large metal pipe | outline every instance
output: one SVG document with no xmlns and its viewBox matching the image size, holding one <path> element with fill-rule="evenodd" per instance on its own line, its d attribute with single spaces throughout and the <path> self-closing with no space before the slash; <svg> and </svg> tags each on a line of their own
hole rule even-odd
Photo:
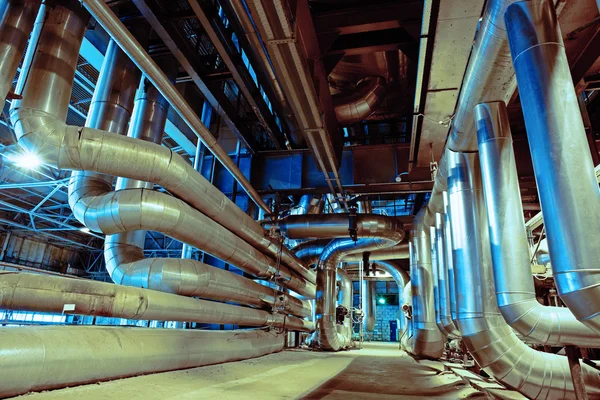
<svg viewBox="0 0 600 400">
<path fill-rule="evenodd" d="M 446 337 L 448 334 L 444 328 L 442 321 L 440 309 L 440 300 L 439 277 L 438 246 L 437 241 L 436 228 L 434 226 L 430 228 L 430 242 L 431 246 L 430 250 L 431 254 L 431 276 L 433 291 L 433 299 L 435 315 L 435 321 L 438 328 Z"/>
<path fill-rule="evenodd" d="M 265 235 L 264 229 L 211 184 L 179 155 L 162 146 L 86 127 L 66 126 L 64 122 L 81 38 L 74 35 L 77 31 L 72 34 L 44 35 L 38 46 L 33 68 L 26 77 L 23 95 L 25 99 L 11 108 L 11 120 L 20 145 L 36 153 L 48 164 L 64 169 L 98 172 L 112 176 L 120 176 L 158 184 L 204 213 L 254 246 L 275 259 L 281 251 L 281 259 L 284 264 L 312 283 L 316 283 L 316 275 L 274 240 Z M 140 66 L 139 57 L 147 57 L 142 62 L 142 70 L 177 111 L 185 106 L 198 122 L 192 128 L 200 126 L 201 122 L 159 68 L 144 51 L 103 2 L 84 2 L 96 11 L 110 13 L 103 16 L 122 28 L 117 38 L 127 41 L 126 52 Z M 50 61 L 61 65 L 52 68 L 39 55 L 43 52 Z M 51 29 L 46 21 L 44 29 L 46 33 L 51 33 Z M 51 92 L 56 88 L 61 88 L 61 92 Z M 76 26 L 81 32 L 86 27 Z M 82 7 L 75 5 L 81 14 Z M 91 7 L 91 3 L 96 4 L 98 8 Z M 68 20 L 61 25 L 68 26 Z M 124 43 L 116 39 L 120 46 Z"/>
<path fill-rule="evenodd" d="M 41 4 L 41 0 L 5 0 L 0 5 L 0 104 L 4 104 L 6 98 L 11 89 L 14 78 L 30 34 L 32 30 L 36 16 Z"/>
<path fill-rule="evenodd" d="M 368 280 L 364 280 L 360 283 L 362 286 L 362 307 L 364 322 L 363 326 L 365 332 L 373 332 L 375 328 L 376 320 L 376 282 Z"/>
<path fill-rule="evenodd" d="M 18 327 L 0 328 L 1 339 L 0 344 L 0 397 L 9 397 L 33 391 L 47 390 L 139 375 L 189 368 L 253 358 L 283 350 L 285 335 L 265 330 L 209 331 L 137 328 L 131 327 L 67 326 L 43 326 L 39 327 Z"/>
<path fill-rule="evenodd" d="M 395 260 L 379 260 L 375 261 L 376 267 L 386 272 L 391 275 L 398 287 L 399 301 L 398 299 L 399 307 L 399 314 L 398 318 L 400 322 L 399 327 L 400 331 L 403 332 L 407 329 L 407 321 L 402 309 L 404 302 L 403 292 L 406 285 L 410 283 L 410 279 L 408 274 Z M 343 259 L 346 261 L 347 257 Z"/>
<path fill-rule="evenodd" d="M 412 290 L 412 322 L 413 334 L 407 342 L 405 350 L 419 357 L 438 359 L 443 354 L 444 344 L 442 334 L 436 323 L 432 275 L 431 245 L 429 229 L 424 229 L 423 218 L 425 209 L 422 209 L 415 218 L 409 243 L 410 257 L 410 274 Z"/>
<path fill-rule="evenodd" d="M 184 321 L 203 323 L 230 324 L 258 327 L 271 326 L 285 329 L 309 332 L 314 330 L 314 323 L 298 318 L 251 308 L 191 298 L 145 289 L 124 286 L 89 280 L 24 273 L 5 272 L 0 274 L 0 308 L 10 310 L 22 310 L 59 313 L 67 312 L 78 314 L 114 317 L 139 320 Z M 64 310 L 67 305 L 73 306 L 72 310 Z"/>
<path fill-rule="evenodd" d="M 460 333 L 457 328 L 452 319 L 451 310 L 451 303 L 450 299 L 451 295 L 450 289 L 448 268 L 447 249 L 444 224 L 445 214 L 436 213 L 436 219 L 435 234 L 436 238 L 435 243 L 435 249 L 433 248 L 434 244 L 432 239 L 432 253 L 435 252 L 437 256 L 437 274 L 438 286 L 439 316 L 440 324 L 442 328 L 442 332 L 451 338 L 455 338 L 460 337 Z"/>
<path fill-rule="evenodd" d="M 114 282 L 119 284 L 150 289 L 187 296 L 199 297 L 214 300 L 240 303 L 262 308 L 270 308 L 275 307 L 296 316 L 305 317 L 311 314 L 312 308 L 309 302 L 278 291 L 231 272 L 208 265 L 196 260 L 175 258 L 145 258 L 143 248 L 133 243 L 136 239 L 126 239 L 124 243 L 119 242 L 121 238 L 131 235 L 135 236 L 138 231 L 115 235 L 110 235 L 105 242 L 105 248 L 106 268 Z"/>
<path fill-rule="evenodd" d="M 386 238 L 362 238 L 355 241 L 349 238 L 339 238 L 331 241 L 324 250 L 319 260 L 318 267 L 318 283 L 316 311 L 317 329 L 317 338 L 320 347 L 327 350 L 336 351 L 349 346 L 351 342 L 351 338 L 338 334 L 336 327 L 336 311 L 335 302 L 336 272 L 339 265 L 347 254 L 375 250 L 393 245 L 396 241 Z"/>
<path fill-rule="evenodd" d="M 442 195 L 444 206 L 444 221 L 443 226 L 445 259 L 445 271 L 448 282 L 448 292 L 450 303 L 450 315 L 455 327 L 457 326 L 457 295 L 456 286 L 455 271 L 452 242 L 452 233 L 450 216 L 448 195 L 445 190 Z"/>
<path fill-rule="evenodd" d="M 531 399 L 558 399 L 575 398 L 567 358 L 549 353 L 539 352 L 525 345 L 516 335 L 500 314 L 496 301 L 485 206 L 481 184 L 481 177 L 477 153 L 458 153 L 451 152 L 448 157 L 450 212 L 452 226 L 453 248 L 455 257 L 458 311 L 458 322 L 463 341 L 476 362 L 491 376 L 507 387 L 514 389 Z M 600 378 L 596 370 L 582 363 L 582 372 L 590 395 L 600 396 Z"/>
<path fill-rule="evenodd" d="M 153 60 L 107 5 L 102 0 L 81 0 L 82 4 L 98 22 L 130 57 L 139 68 L 169 102 L 171 106 L 180 116 L 197 136 L 231 174 L 254 202 L 267 213 L 270 209 L 227 153 L 220 145 L 217 140 L 203 124 L 197 115 Z M 149 179 L 139 179 L 145 181 L 153 181 Z M 178 188 L 177 183 L 172 186 Z"/>
<path fill-rule="evenodd" d="M 386 93 L 386 82 L 384 78 L 380 77 L 369 77 L 360 82 L 353 91 L 340 93 L 332 97 L 333 104 L 336 117 L 340 125 L 348 125 L 360 122 L 373 113 L 385 97 Z"/>
<path fill-rule="evenodd" d="M 344 318 L 343 324 L 337 324 L 336 327 L 338 334 L 347 337 L 351 341 L 353 333 L 352 320 L 353 296 L 353 283 L 347 273 L 342 269 L 338 268 L 337 271 L 337 282 L 339 285 L 338 299 L 337 300 L 338 305 L 342 306 L 348 311 Z"/>
<path fill-rule="evenodd" d="M 600 235 L 600 193 L 582 119 L 565 52 L 562 37 L 553 5 L 547 1 L 523 1 L 509 7 L 506 14 L 506 24 L 515 69 L 521 95 L 521 101 L 546 230 L 554 277 L 561 298 L 577 318 L 596 332 L 600 333 L 600 247 L 596 240 Z"/>
<path fill-rule="evenodd" d="M 507 323 L 526 339 L 549 345 L 572 345 L 586 347 L 598 347 L 600 343 L 600 336 L 588 327 L 577 320 L 568 308 L 545 306 L 537 302 L 531 269 L 529 245 L 525 228 L 519 184 L 506 105 L 502 102 L 479 104 L 475 109 L 475 119 L 478 130 L 479 152 L 488 220 L 497 301 L 499 308 Z"/>
<path fill-rule="evenodd" d="M 298 258 L 299 258 L 309 266 L 316 264 L 323 250 L 330 241 L 327 239 L 316 239 L 314 240 L 309 240 L 298 245 L 291 250 L 295 253 Z M 386 248 L 370 252 L 369 259 L 373 261 L 388 260 L 393 260 L 408 259 L 409 257 L 408 244 L 402 243 Z M 362 261 L 363 257 L 361 253 L 347 255 L 344 259 L 345 262 L 355 262 Z"/>
</svg>

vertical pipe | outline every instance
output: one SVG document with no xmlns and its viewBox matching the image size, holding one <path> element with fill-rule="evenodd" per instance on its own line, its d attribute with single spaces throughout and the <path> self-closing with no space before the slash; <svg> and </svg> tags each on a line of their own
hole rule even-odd
<svg viewBox="0 0 600 400">
<path fill-rule="evenodd" d="M 4 104 L 6 98 L 11 89 L 14 77 L 21 60 L 22 55 L 33 27 L 37 12 L 40 7 L 41 0 L 3 0 L 0 6 L 0 104 Z"/>
<path fill-rule="evenodd" d="M 596 239 L 600 236 L 600 193 L 580 111 L 553 4 L 548 1 L 522 1 L 508 7 L 505 17 L 507 32 L 519 89 L 540 200 L 545 223 L 554 277 L 560 296 L 576 317 L 595 331 L 600 333 L 600 245 Z"/>
<path fill-rule="evenodd" d="M 440 322 L 443 330 L 449 337 L 457 337 L 461 336 L 452 320 L 451 312 L 449 276 L 448 271 L 448 263 L 446 249 L 446 238 L 444 232 L 445 228 L 444 224 L 445 214 L 436 213 L 436 224 L 435 228 L 437 252 L 438 256 L 438 288 L 439 304 Z"/>
<path fill-rule="evenodd" d="M 445 257 L 448 279 L 451 318 L 456 327 L 457 324 L 457 309 L 456 296 L 457 298 L 456 285 L 455 270 L 452 246 L 452 235 L 451 222 L 449 212 L 449 200 L 447 191 L 443 191 L 442 195 L 444 206 L 444 222 L 443 226 L 445 241 L 444 245 L 445 251 Z"/>
<path fill-rule="evenodd" d="M 436 324 L 441 333 L 446 334 L 442 323 L 440 305 L 439 271 L 439 262 L 438 247 L 436 231 L 435 225 L 429 228 L 430 232 L 430 241 L 431 249 L 430 247 L 431 257 L 431 274 L 433 290 L 433 298 Z"/>
</svg>

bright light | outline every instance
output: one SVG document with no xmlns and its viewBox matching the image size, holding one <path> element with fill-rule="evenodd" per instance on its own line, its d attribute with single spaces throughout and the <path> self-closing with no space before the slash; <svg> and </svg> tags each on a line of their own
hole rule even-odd
<svg viewBox="0 0 600 400">
<path fill-rule="evenodd" d="M 380 297 L 378 301 L 379 303 L 380 304 L 385 304 L 386 302 L 385 298 L 381 297 L 381 299 Z"/>
<path fill-rule="evenodd" d="M 7 159 L 16 166 L 19 167 L 32 170 L 42 165 L 42 161 L 38 155 L 29 151 L 25 150 L 20 153 L 15 153 L 11 155 L 7 156 Z"/>
<path fill-rule="evenodd" d="M 90 229 L 87 227 L 81 227 L 83 228 L 78 229 L 82 232 L 86 233 L 90 233 Z"/>
</svg>

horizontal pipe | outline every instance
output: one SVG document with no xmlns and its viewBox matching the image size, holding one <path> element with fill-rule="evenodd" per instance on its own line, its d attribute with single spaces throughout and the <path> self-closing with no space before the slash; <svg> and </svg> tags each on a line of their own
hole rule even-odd
<svg viewBox="0 0 600 400">
<path fill-rule="evenodd" d="M 137 231 L 108 236 L 105 242 L 105 251 L 106 269 L 114 282 L 123 285 L 146 288 L 186 296 L 199 297 L 214 300 L 240 303 L 262 308 L 274 306 L 281 310 L 300 317 L 308 316 L 313 312 L 309 301 L 300 299 L 265 286 L 252 280 L 225 270 L 208 265 L 196 260 L 175 258 L 145 258 L 143 248 L 133 244 L 134 240 L 127 239 L 122 243 L 121 238 L 131 235 L 135 235 Z"/>
<path fill-rule="evenodd" d="M 70 326 L 45 326 L 41 327 L 18 327 L 0 328 L 0 371 L 0 397 L 9 397 L 29 392 L 54 389 L 146 374 L 190 368 L 254 358 L 283 350 L 285 335 L 272 331 L 260 330 L 214 331 L 159 329 L 128 327 Z"/>
<path fill-rule="evenodd" d="M 600 336 L 575 318 L 569 308 L 544 306 L 537 301 L 531 269 L 529 243 L 525 228 L 518 176 L 506 106 L 502 101 L 476 105 L 475 115 L 478 132 L 480 160 L 487 213 L 497 301 L 500 311 L 508 324 L 527 340 L 546 345 L 572 345 L 586 347 L 600 347 Z"/>
<path fill-rule="evenodd" d="M 91 280 L 23 273 L 1 272 L 0 277 L 0 308 L 10 310 L 20 310 L 59 313 L 63 313 L 66 305 L 74 305 L 73 314 L 91 315 L 141 320 L 178 321 L 221 324 L 231 324 L 258 327 L 271 326 L 285 329 L 309 332 L 314 330 L 314 323 L 294 317 L 276 314 L 261 310 L 222 303 L 200 300 L 152 290 L 123 286 Z"/>
</svg>

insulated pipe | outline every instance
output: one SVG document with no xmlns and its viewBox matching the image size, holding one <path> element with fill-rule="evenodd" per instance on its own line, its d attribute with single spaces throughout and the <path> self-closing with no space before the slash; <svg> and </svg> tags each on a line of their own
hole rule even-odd
<svg viewBox="0 0 600 400">
<path fill-rule="evenodd" d="M 353 91 L 337 94 L 332 97 L 333 106 L 338 123 L 342 126 L 360 122 L 373 113 L 385 97 L 386 93 L 386 84 L 385 79 L 378 77 L 368 77 L 361 81 Z"/>
<path fill-rule="evenodd" d="M 200 119 L 178 91 L 148 54 L 107 5 L 102 0 L 80 0 L 83 5 L 98 22 L 130 57 L 139 68 L 169 102 L 171 106 L 187 124 L 190 128 L 231 174 L 254 202 L 266 212 L 271 213 L 270 209 L 227 153 L 220 145 L 217 140 L 203 124 Z M 174 188 L 179 187 L 179 182 L 172 182 Z M 153 181 L 150 179 L 142 179 L 135 177 L 130 177 L 145 181 Z"/>
<path fill-rule="evenodd" d="M 430 250 L 431 254 L 431 273 L 433 292 L 433 297 L 435 314 L 435 318 L 436 324 L 441 333 L 447 336 L 448 334 L 443 326 L 440 308 L 440 299 L 439 276 L 438 246 L 435 226 L 430 228 L 430 242 L 431 246 Z"/>
<path fill-rule="evenodd" d="M 304 317 L 311 315 L 312 309 L 309 301 L 299 299 L 286 293 L 280 292 L 249 279 L 225 270 L 219 269 L 196 260 L 175 258 L 145 258 L 143 248 L 133 244 L 136 239 L 127 239 L 121 244 L 120 239 L 127 236 L 135 236 L 139 230 L 116 235 L 109 235 L 105 242 L 105 252 L 106 268 L 114 282 L 123 285 L 145 288 L 186 296 L 199 297 L 214 300 L 240 303 L 262 308 L 275 306 L 293 315 Z"/>
<path fill-rule="evenodd" d="M 365 322 L 364 326 L 364 330 L 368 332 L 375 330 L 376 318 L 376 282 L 367 280 L 363 280 L 361 283 L 362 287 L 362 305 L 364 318 Z"/>
<path fill-rule="evenodd" d="M 41 4 L 41 0 L 4 0 L 0 6 L 0 104 L 4 104 L 6 98 L 10 90 L 30 34 L 32 30 L 36 16 Z"/>
<path fill-rule="evenodd" d="M 321 214 L 317 215 L 291 215 L 284 218 L 276 223 L 279 227 L 283 235 L 291 239 L 322 238 L 339 238 L 348 237 L 349 221 L 349 214 Z M 401 233 L 400 241 L 404 236 L 403 225 L 394 218 L 375 214 L 356 214 L 357 236 L 360 238 L 365 238 L 388 237 L 395 240 Z"/>
<path fill-rule="evenodd" d="M 444 221 L 443 226 L 444 242 L 445 270 L 448 282 L 448 291 L 450 307 L 450 315 L 455 328 L 458 330 L 457 325 L 457 297 L 456 284 L 454 260 L 452 246 L 452 233 L 450 216 L 448 195 L 445 190 L 442 195 L 444 206 Z"/>
<path fill-rule="evenodd" d="M 396 242 L 386 238 L 360 238 L 356 242 L 349 238 L 340 239 L 333 239 L 324 250 L 319 260 L 318 267 L 318 285 L 316 304 L 317 338 L 320 347 L 326 350 L 335 351 L 348 347 L 351 343 L 351 338 L 338 333 L 336 327 L 335 293 L 336 285 L 336 273 L 338 266 L 347 254 L 374 250 L 392 245 Z"/>
<path fill-rule="evenodd" d="M 458 322 L 463 341 L 476 362 L 492 377 L 508 388 L 515 389 L 530 399 L 560 399 L 575 398 L 567 358 L 549 353 L 539 352 L 527 346 L 518 338 L 499 312 L 496 301 L 485 206 L 481 184 L 481 179 L 477 153 L 457 153 L 451 152 L 448 157 L 450 210 L 456 270 L 456 281 L 458 292 Z M 595 397 L 600 396 L 600 378 L 597 371 L 582 363 L 582 372 L 589 394 Z"/>
<path fill-rule="evenodd" d="M 596 240 L 600 235 L 600 193 L 581 115 L 572 81 L 561 34 L 553 5 L 546 1 L 524 2 L 514 4 L 507 9 L 506 22 L 514 65 L 521 95 L 521 101 L 546 230 L 553 272 L 559 295 L 576 317 L 596 332 L 600 333 L 600 246 Z"/>
<path fill-rule="evenodd" d="M 407 243 L 401 243 L 387 248 L 374 251 L 370 252 L 369 257 L 370 261 L 394 260 L 409 259 L 409 247 Z M 354 254 L 351 254 L 344 258 L 344 261 L 362 261 L 362 254 L 358 253 Z"/>
<path fill-rule="evenodd" d="M 310 266 L 316 264 L 324 248 L 326 247 L 330 240 L 328 239 L 316 239 L 314 240 L 309 240 L 294 247 L 292 250 L 303 262 Z M 402 243 L 383 249 L 370 252 L 369 259 L 372 261 L 409 259 L 408 244 Z M 344 262 L 359 262 L 363 260 L 362 253 L 348 254 L 344 259 Z"/>
<path fill-rule="evenodd" d="M 436 239 L 435 244 L 436 248 L 435 251 L 437 255 L 437 270 L 439 306 L 440 323 L 442 327 L 442 332 L 451 338 L 456 338 L 460 337 L 460 333 L 457 328 L 452 319 L 451 311 L 450 294 L 447 253 L 446 239 L 444 231 L 444 224 L 445 214 L 436 213 L 436 220 L 435 233 Z M 432 244 L 432 252 L 433 250 L 433 242 Z"/>
<path fill-rule="evenodd" d="M 258 249 L 274 258 L 281 252 L 281 262 L 312 283 L 316 283 L 316 275 L 273 239 L 265 236 L 264 229 L 209 182 L 180 156 L 169 149 L 155 144 L 117 135 L 113 135 L 101 130 L 66 125 L 64 122 L 81 39 L 76 36 L 83 32 L 59 28 L 63 33 L 51 34 L 52 27 L 45 28 L 45 33 L 40 41 L 32 70 L 23 78 L 25 88 L 22 94 L 25 99 L 11 107 L 11 120 L 20 146 L 38 154 L 46 163 L 62 169 L 90 171 L 155 183 L 163 187 L 195 208 L 201 211 Z M 224 152 L 193 111 L 156 65 L 103 2 L 85 1 L 85 5 L 114 23 L 111 27 L 120 29 L 115 40 L 121 47 L 126 42 L 125 51 L 178 112 L 185 108 L 184 120 L 198 133 L 200 129 L 212 138 L 206 145 L 217 152 L 217 157 L 227 165 L 233 161 L 225 154 L 226 160 L 219 155 Z M 246 190 L 255 191 L 235 166 L 235 171 L 228 168 L 237 179 L 242 176 L 240 183 Z M 48 57 L 55 64 L 54 68 L 46 62 Z M 66 26 L 71 22 L 64 20 L 61 26 Z M 82 31 L 86 26 L 73 26 Z M 76 3 L 76 7 L 80 13 L 82 8 Z M 261 198 L 250 195 L 255 201 Z"/>
<path fill-rule="evenodd" d="M 338 301 L 338 305 L 345 307 L 348 313 L 345 317 L 342 325 L 336 325 L 338 333 L 347 337 L 351 340 L 353 335 L 352 320 L 351 316 L 353 305 L 353 283 L 347 273 L 342 269 L 338 268 L 337 271 L 337 281 L 339 285 Z"/>
<path fill-rule="evenodd" d="M 308 332 L 315 330 L 313 323 L 298 318 L 256 309 L 216 302 L 201 300 L 150 290 L 112 284 L 96 281 L 63 277 L 21 273 L 5 272 L 0 274 L 0 308 L 10 310 L 23 310 L 56 313 L 64 313 L 66 305 L 74 305 L 73 314 L 104 316 L 139 320 L 186 321 L 204 323 L 229 324 L 257 327 L 271 326 L 284 329 Z"/>
<path fill-rule="evenodd" d="M 507 111 L 504 102 L 492 102 L 475 106 L 475 119 L 478 131 L 480 159 L 489 228 L 496 294 L 498 306 L 507 323 L 526 339 L 545 345 L 572 345 L 584 347 L 600 347 L 600 336 L 588 327 L 577 320 L 568 308 L 544 306 L 537 301 L 532 277 L 529 246 L 525 226 L 518 178 Z"/>
<path fill-rule="evenodd" d="M 137 328 L 133 327 L 65 326 L 0 327 L 0 354 L 7 356 L 0 357 L 0 397 L 9 397 L 33 391 L 47 390 L 139 375 L 190 368 L 257 357 L 283 350 L 285 334 L 261 330 L 211 331 Z"/>
<path fill-rule="evenodd" d="M 412 315 L 411 316 L 412 302 L 413 301 L 412 294 L 412 286 L 409 281 L 404 287 L 402 291 L 402 303 L 400 303 L 400 308 L 403 315 L 406 321 L 406 328 L 403 332 L 399 340 L 401 348 L 405 349 L 410 347 L 414 335 Z"/>
<path fill-rule="evenodd" d="M 316 265 L 323 251 L 328 244 L 332 240 L 328 239 L 316 239 L 314 240 L 310 240 L 301 243 L 293 248 L 292 251 L 299 259 L 307 265 L 310 266 Z"/>
</svg>

